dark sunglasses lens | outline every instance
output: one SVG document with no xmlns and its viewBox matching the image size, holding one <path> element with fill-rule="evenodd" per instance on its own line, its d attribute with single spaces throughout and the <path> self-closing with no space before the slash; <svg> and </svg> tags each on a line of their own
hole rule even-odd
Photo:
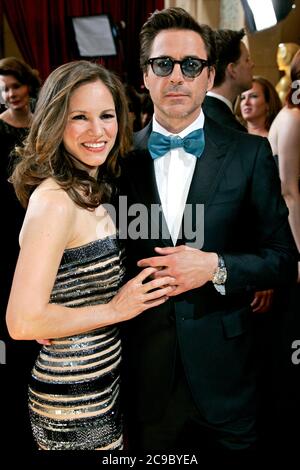
<svg viewBox="0 0 300 470">
<path fill-rule="evenodd" d="M 183 74 L 188 77 L 195 77 L 199 75 L 202 71 L 204 67 L 204 65 L 201 60 L 195 59 L 190 59 L 190 58 L 182 61 L 182 65 L 181 66 Z"/>
<path fill-rule="evenodd" d="M 153 71 L 156 75 L 161 76 L 167 76 L 172 72 L 173 66 L 173 62 L 168 58 L 159 58 L 154 60 L 153 59 L 152 65 Z"/>
</svg>

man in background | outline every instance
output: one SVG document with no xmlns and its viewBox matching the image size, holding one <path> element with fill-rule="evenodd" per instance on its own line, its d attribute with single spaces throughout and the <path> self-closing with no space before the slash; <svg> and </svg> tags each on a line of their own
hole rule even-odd
<svg viewBox="0 0 300 470">
<path fill-rule="evenodd" d="M 243 30 L 237 31 L 226 29 L 216 31 L 215 35 L 217 56 L 216 67 L 216 71 L 213 88 L 208 92 L 203 104 L 203 110 L 206 115 L 220 124 L 227 126 L 240 131 L 246 131 L 246 129 L 238 122 L 233 113 L 233 109 L 236 98 L 243 92 L 252 87 L 252 73 L 254 65 L 250 57 L 248 49 L 242 40 L 245 34 Z"/>
</svg>

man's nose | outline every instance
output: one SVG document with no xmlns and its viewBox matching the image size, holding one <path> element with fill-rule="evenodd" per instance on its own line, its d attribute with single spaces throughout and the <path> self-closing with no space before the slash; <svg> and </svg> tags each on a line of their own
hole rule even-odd
<svg viewBox="0 0 300 470">
<path fill-rule="evenodd" d="M 181 69 L 180 64 L 176 63 L 173 68 L 172 72 L 170 75 L 170 81 L 175 83 L 182 82 L 184 81 L 184 77 L 182 72 Z"/>
</svg>

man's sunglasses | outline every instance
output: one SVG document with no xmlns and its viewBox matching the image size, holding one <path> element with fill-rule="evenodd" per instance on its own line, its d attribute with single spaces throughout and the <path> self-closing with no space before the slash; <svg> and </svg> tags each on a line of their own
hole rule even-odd
<svg viewBox="0 0 300 470">
<path fill-rule="evenodd" d="M 201 59 L 199 58 L 187 57 L 182 60 L 176 60 L 169 57 L 159 57 L 157 58 L 150 58 L 147 62 L 147 64 L 150 64 L 154 74 L 161 77 L 165 77 L 171 74 L 174 68 L 174 64 L 180 64 L 181 71 L 184 76 L 190 78 L 194 78 L 200 75 L 204 68 L 209 66 L 210 64 L 208 60 Z"/>
</svg>

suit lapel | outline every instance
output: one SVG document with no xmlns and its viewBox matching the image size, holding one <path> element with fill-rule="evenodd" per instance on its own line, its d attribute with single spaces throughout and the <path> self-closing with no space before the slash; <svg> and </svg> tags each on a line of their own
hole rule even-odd
<svg viewBox="0 0 300 470">
<path fill-rule="evenodd" d="M 208 204 L 217 188 L 224 171 L 226 159 L 225 157 L 228 150 L 228 141 L 224 141 L 213 129 L 210 119 L 206 117 L 204 129 L 205 133 L 205 147 L 202 156 L 197 160 L 191 184 L 186 203 L 186 205 L 180 231 L 182 238 L 177 241 L 177 244 L 188 243 L 187 235 L 195 234 L 200 228 L 195 226 L 199 222 L 199 218 L 201 213 L 200 204 L 206 205 Z"/>
<path fill-rule="evenodd" d="M 187 199 L 187 203 L 206 203 L 210 198 L 211 194 L 215 191 L 222 173 L 222 169 L 224 160 L 223 158 L 226 154 L 227 149 L 222 146 L 217 146 L 208 133 L 205 133 L 205 146 L 204 151 L 200 159 L 198 159 L 196 165 Z"/>
<path fill-rule="evenodd" d="M 136 175 L 134 179 L 136 188 L 139 193 L 138 200 L 147 207 L 149 222 L 149 230 L 153 231 L 152 235 L 156 233 L 160 240 L 160 244 L 167 246 L 174 246 L 170 235 L 164 215 L 161 208 L 161 203 L 156 180 L 153 161 L 147 148 L 148 139 L 152 129 L 152 123 L 150 122 L 143 130 L 139 132 L 135 139 L 134 145 L 138 153 L 136 161 L 137 164 L 135 169 Z M 148 238 L 153 238 L 150 234 Z"/>
</svg>

